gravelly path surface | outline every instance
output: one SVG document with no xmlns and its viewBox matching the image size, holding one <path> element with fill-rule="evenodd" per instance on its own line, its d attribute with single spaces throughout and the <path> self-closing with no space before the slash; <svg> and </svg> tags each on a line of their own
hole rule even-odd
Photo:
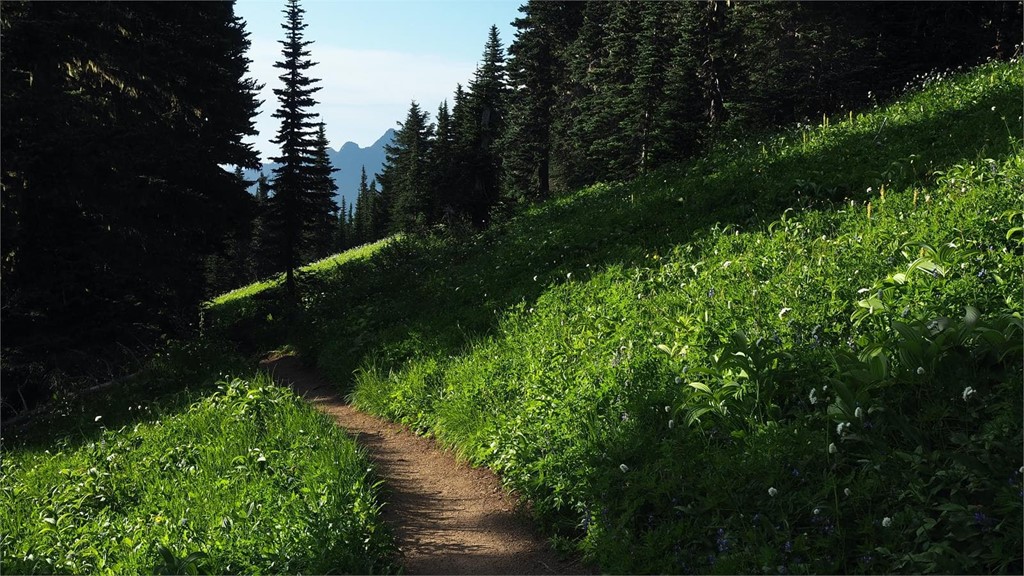
<svg viewBox="0 0 1024 576">
<path fill-rule="evenodd" d="M 590 572 L 585 566 L 561 559 L 551 550 L 545 539 L 535 534 L 529 520 L 516 511 L 516 501 L 504 492 L 497 477 L 488 470 L 473 468 L 456 460 L 451 453 L 442 450 L 431 440 L 418 436 L 401 426 L 356 410 L 342 399 L 334 386 L 294 356 L 271 356 L 261 363 L 280 384 L 290 386 L 352 435 L 366 449 L 378 475 L 384 480 L 384 519 L 392 530 L 407 574 L 569 574 Z"/>
</svg>

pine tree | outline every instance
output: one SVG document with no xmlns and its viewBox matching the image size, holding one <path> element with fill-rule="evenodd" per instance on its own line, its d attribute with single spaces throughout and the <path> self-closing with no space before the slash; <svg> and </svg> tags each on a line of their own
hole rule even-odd
<svg viewBox="0 0 1024 576">
<path fill-rule="evenodd" d="M 336 222 L 333 240 L 333 249 L 338 252 L 345 250 L 348 246 L 347 242 L 349 238 L 348 227 L 348 211 L 345 198 L 342 195 L 340 208 L 335 219 Z"/>
<path fill-rule="evenodd" d="M 118 351 L 154 343 L 161 334 L 184 336 L 199 324 L 199 304 L 205 295 L 203 262 L 210 255 L 227 251 L 227 241 L 247 225 L 253 200 L 236 177 L 221 165 L 257 167 L 257 155 L 243 137 L 254 134 L 258 86 L 248 75 L 247 34 L 231 3 L 198 3 L 186 10 L 160 3 L 59 3 L 5 2 L 0 10 L 2 110 L 0 116 L 3 158 L 0 239 L 4 302 L 0 310 L 4 406 L 32 370 L 107 378 Z"/>
<path fill-rule="evenodd" d="M 468 124 L 459 127 L 464 133 L 457 135 L 463 141 L 460 147 L 461 163 L 467 177 L 466 187 L 461 190 L 463 196 L 461 204 L 475 226 L 484 227 L 488 223 L 490 210 L 496 204 L 499 197 L 500 185 L 501 158 L 496 144 L 499 137 L 504 133 L 508 87 L 506 78 L 504 49 L 496 26 L 491 25 L 484 50 L 482 62 L 476 71 L 465 99 Z"/>
<path fill-rule="evenodd" d="M 434 128 L 429 122 L 429 115 L 413 100 L 404 122 L 399 123 L 393 142 L 385 147 L 386 159 L 380 177 L 383 187 L 383 192 L 390 200 L 390 218 L 393 231 L 410 231 L 423 229 L 428 223 L 428 215 L 432 200 L 430 169 L 430 151 Z"/>
<path fill-rule="evenodd" d="M 256 199 L 260 205 L 264 205 L 268 202 L 272 188 L 269 180 L 266 175 L 261 172 L 257 180 Z"/>
<path fill-rule="evenodd" d="M 509 49 L 511 57 L 508 64 L 509 84 L 511 88 L 507 127 L 501 143 L 504 197 L 516 200 L 547 198 L 550 194 L 552 151 L 552 127 L 554 123 L 559 90 L 565 83 L 565 49 L 580 22 L 582 4 L 573 2 L 540 2 L 532 0 L 519 9 L 524 15 L 513 22 L 518 34 Z"/>
<path fill-rule="evenodd" d="M 312 162 L 309 168 L 309 179 L 305 196 L 308 214 L 305 259 L 310 261 L 321 258 L 330 253 L 332 233 L 335 227 L 334 222 L 337 216 L 338 206 L 333 199 L 338 189 L 332 174 L 338 170 L 332 167 L 327 149 L 328 145 L 324 124 L 320 122 L 317 127 L 316 137 L 314 142 Z"/>
<path fill-rule="evenodd" d="M 281 264 L 286 274 L 286 289 L 290 297 L 296 297 L 294 271 L 305 243 L 305 232 L 310 221 L 310 208 L 317 204 L 308 198 L 311 181 L 311 168 L 314 156 L 316 123 L 310 120 L 317 115 L 309 110 L 318 103 L 312 96 L 321 88 L 313 85 L 319 80 L 307 77 L 307 71 L 315 64 L 309 59 L 310 53 L 306 48 L 313 42 L 304 40 L 303 30 L 307 27 L 303 20 L 304 11 L 297 0 L 289 0 L 284 12 L 286 19 L 282 26 L 286 32 L 285 40 L 281 41 L 283 59 L 273 65 L 284 72 L 279 76 L 285 87 L 273 90 L 279 101 L 279 109 L 272 115 L 282 122 L 273 143 L 280 145 L 280 155 L 271 159 L 280 165 L 274 169 L 272 208 L 272 222 L 274 235 L 279 243 Z"/>
<path fill-rule="evenodd" d="M 436 118 L 437 122 L 432 143 L 431 141 L 429 174 L 430 182 L 429 186 L 433 192 L 431 199 L 429 218 L 431 222 L 442 222 L 451 223 L 455 212 L 453 194 L 457 181 L 456 166 L 456 148 L 454 122 L 448 107 L 447 99 L 439 106 Z"/>
<path fill-rule="evenodd" d="M 367 181 L 367 176 L 365 166 L 361 166 L 361 174 L 354 214 L 352 218 L 353 240 L 353 245 L 362 244 L 369 240 L 372 233 L 372 199 L 370 195 L 370 190 Z"/>
</svg>

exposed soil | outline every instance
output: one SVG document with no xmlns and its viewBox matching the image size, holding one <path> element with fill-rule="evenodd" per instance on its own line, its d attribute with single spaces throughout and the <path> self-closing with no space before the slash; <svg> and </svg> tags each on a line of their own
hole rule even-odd
<svg viewBox="0 0 1024 576">
<path fill-rule="evenodd" d="M 350 433 L 367 452 L 385 486 L 383 516 L 393 532 L 407 574 L 565 574 L 590 572 L 583 565 L 560 559 L 549 547 L 545 539 L 535 534 L 528 518 L 517 509 L 515 497 L 505 493 L 497 476 L 488 470 L 474 468 L 456 460 L 452 454 L 439 448 L 434 441 L 416 435 L 404 427 L 358 411 L 341 398 L 336 387 L 294 356 L 271 356 L 261 363 L 280 384 L 289 386 Z"/>
</svg>

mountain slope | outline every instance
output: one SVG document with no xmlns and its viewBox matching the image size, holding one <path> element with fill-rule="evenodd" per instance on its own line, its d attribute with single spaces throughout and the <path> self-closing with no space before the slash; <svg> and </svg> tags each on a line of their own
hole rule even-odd
<svg viewBox="0 0 1024 576">
<path fill-rule="evenodd" d="M 407 238 L 383 247 L 369 259 L 355 260 L 311 276 L 302 323 L 284 325 L 272 299 L 211 309 L 215 325 L 259 324 L 266 335 L 290 340 L 340 384 L 354 383 L 354 400 L 363 407 L 431 433 L 472 461 L 493 468 L 534 503 L 534 511 L 558 534 L 572 539 L 608 572 L 1019 572 L 1021 568 L 1021 298 L 1021 209 L 1024 169 L 1018 112 L 1024 72 L 1019 62 L 992 64 L 953 78 L 934 78 L 892 105 L 757 140 L 727 143 L 704 158 L 626 183 L 598 185 L 532 208 L 479 236 L 461 241 Z"/>
</svg>

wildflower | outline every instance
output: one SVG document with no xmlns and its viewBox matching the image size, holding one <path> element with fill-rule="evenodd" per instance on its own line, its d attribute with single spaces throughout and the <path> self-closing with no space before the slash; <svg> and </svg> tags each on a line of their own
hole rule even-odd
<svg viewBox="0 0 1024 576">
<path fill-rule="evenodd" d="M 836 454 L 838 450 L 836 444 L 834 443 L 830 443 L 828 450 L 829 454 Z"/>
<path fill-rule="evenodd" d="M 857 407 L 855 410 L 855 417 L 859 419 L 863 418 L 863 411 L 861 407 Z"/>
<path fill-rule="evenodd" d="M 816 389 L 812 388 L 809 394 L 809 400 L 812 405 L 817 404 Z"/>
<path fill-rule="evenodd" d="M 668 405 L 667 405 L 665 407 L 664 405 L 664 410 L 667 414 L 670 410 L 670 406 Z"/>
<path fill-rule="evenodd" d="M 921 375 L 925 374 L 925 369 L 922 367 L 924 366 L 919 366 L 916 371 L 917 375 Z"/>
<path fill-rule="evenodd" d="M 768 493 L 770 497 L 774 497 L 778 494 L 778 490 L 773 487 L 768 488 Z"/>
<path fill-rule="evenodd" d="M 97 415 L 94 419 L 95 422 L 97 422 L 101 420 L 103 416 Z"/>
<path fill-rule="evenodd" d="M 625 464 L 624 463 L 619 465 L 621 466 L 619 467 L 622 472 L 622 473 L 626 473 L 629 471 L 629 467 Z"/>
<path fill-rule="evenodd" d="M 572 274 L 570 271 L 569 274 L 568 272 L 566 276 L 568 280 L 569 279 L 571 278 L 571 274 Z"/>
<path fill-rule="evenodd" d="M 996 107 L 994 106 L 992 106 L 991 108 L 991 112 L 992 110 L 993 112 L 996 111 Z"/>
<path fill-rule="evenodd" d="M 792 309 L 787 307 L 783 307 L 780 311 L 778 315 L 779 318 L 782 319 L 784 315 L 791 311 Z"/>
<path fill-rule="evenodd" d="M 817 507 L 813 510 L 813 514 L 815 515 L 819 515 L 820 513 L 820 508 L 817 508 Z"/>
<path fill-rule="evenodd" d="M 728 551 L 730 547 L 730 543 L 725 533 L 724 529 L 719 528 L 717 532 L 717 537 L 716 541 L 717 545 L 718 552 L 724 552 Z"/>
<path fill-rule="evenodd" d="M 674 420 L 669 419 L 668 425 L 669 429 L 673 429 L 674 425 Z"/>
<path fill-rule="evenodd" d="M 852 492 L 849 488 L 845 488 L 844 491 L 845 496 L 849 497 L 850 495 L 851 497 Z"/>
<path fill-rule="evenodd" d="M 536 275 L 533 276 L 533 281 L 537 281 L 538 276 Z"/>
<path fill-rule="evenodd" d="M 972 396 L 976 391 L 971 386 L 967 386 L 963 391 L 962 396 L 964 401 L 966 402 L 970 396 Z"/>
<path fill-rule="evenodd" d="M 733 263 L 730 261 L 725 261 L 722 266 L 723 268 L 727 268 Z"/>
<path fill-rule="evenodd" d="M 891 526 L 892 522 L 892 521 L 891 517 L 884 517 L 881 523 L 884 528 L 887 528 Z"/>
<path fill-rule="evenodd" d="M 842 422 L 837 425 L 836 432 L 837 435 L 842 436 L 846 433 L 846 429 L 850 428 L 850 422 Z"/>
</svg>

